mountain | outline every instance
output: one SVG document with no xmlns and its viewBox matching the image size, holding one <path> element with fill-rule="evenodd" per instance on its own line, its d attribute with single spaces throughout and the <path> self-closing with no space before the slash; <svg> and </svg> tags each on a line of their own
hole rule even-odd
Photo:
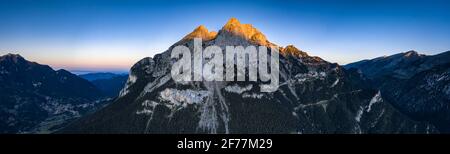
<svg viewBox="0 0 450 154">
<path fill-rule="evenodd" d="M 8 54 L 0 57 L 0 133 L 21 133 L 35 131 L 50 131 L 47 129 L 55 129 L 67 120 L 78 117 L 92 106 L 100 102 L 95 102 L 102 96 L 101 92 L 93 85 L 87 81 L 65 70 L 54 70 L 48 66 L 28 61 L 19 55 L 13 54 Z"/>
<path fill-rule="evenodd" d="M 344 67 L 348 69 L 355 68 L 362 72 L 367 78 L 371 80 L 373 86 L 381 90 L 383 97 L 393 103 L 394 106 L 404 113 L 417 120 L 428 121 L 434 124 L 442 132 L 450 132 L 450 66 L 450 51 L 435 55 L 426 55 L 420 54 L 415 51 L 410 51 L 393 55 L 381 57 L 370 60 L 365 60 L 349 64 Z"/>
<path fill-rule="evenodd" d="M 110 79 L 114 77 L 122 76 L 125 74 L 118 74 L 107 72 L 101 72 L 97 73 L 92 73 L 82 74 L 78 76 L 89 81 L 92 81 L 102 79 Z"/>
<path fill-rule="evenodd" d="M 335 63 L 330 63 L 318 57 L 311 56 L 293 46 L 281 47 L 268 41 L 265 35 L 249 24 L 241 24 L 237 19 L 231 18 L 219 32 L 210 32 L 205 26 L 200 26 L 160 54 L 142 59 L 131 68 L 127 82 L 117 98 L 108 106 L 88 116 L 79 119 L 63 129 L 60 133 L 437 133 L 435 127 L 429 123 L 414 121 L 394 108 L 390 103 L 382 97 L 381 92 L 368 86 L 365 78 L 355 70 L 347 70 Z M 236 81 L 210 82 L 204 81 L 182 82 L 174 82 L 171 76 L 171 67 L 174 62 L 170 57 L 172 49 L 178 45 L 185 45 L 193 52 L 193 38 L 203 38 L 203 47 L 213 45 L 220 46 L 224 53 L 225 46 L 242 46 L 246 47 L 252 45 L 272 47 L 279 47 L 280 64 L 279 68 L 280 86 L 277 91 L 268 93 L 260 92 L 261 81 Z"/>
<path fill-rule="evenodd" d="M 392 76 L 396 78 L 403 79 L 407 79 L 418 73 L 423 71 L 428 70 L 433 67 L 438 65 L 442 65 L 450 62 L 450 53 L 449 51 L 439 54 L 431 56 L 424 55 L 419 53 L 415 51 L 410 51 L 401 53 L 389 56 L 385 56 L 376 58 L 371 60 L 365 60 L 353 63 L 348 64 L 343 67 L 348 68 L 356 68 L 361 70 L 363 74 L 369 78 L 373 79 L 382 78 L 385 76 Z"/>
<path fill-rule="evenodd" d="M 117 96 L 122 88 L 125 84 L 128 78 L 128 75 L 121 74 L 107 73 L 88 73 L 90 74 L 80 75 L 80 77 L 81 77 L 88 80 L 99 89 L 102 93 L 103 94 L 108 97 L 113 98 Z"/>
</svg>

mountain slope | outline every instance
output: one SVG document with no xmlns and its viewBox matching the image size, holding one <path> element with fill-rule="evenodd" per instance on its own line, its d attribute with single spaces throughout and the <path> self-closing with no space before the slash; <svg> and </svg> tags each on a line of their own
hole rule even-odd
<svg viewBox="0 0 450 154">
<path fill-rule="evenodd" d="M 390 76 L 401 79 L 405 79 L 410 78 L 414 75 L 418 73 L 429 69 L 435 66 L 444 64 L 449 63 L 450 59 L 450 51 L 444 52 L 443 53 L 431 56 L 420 54 L 415 51 L 410 51 L 401 53 L 389 56 L 385 56 L 376 58 L 371 60 L 365 60 L 353 63 L 348 64 L 343 67 L 348 68 L 356 68 L 361 70 L 364 75 L 371 79 L 381 78 L 384 76 Z"/>
<path fill-rule="evenodd" d="M 355 68 L 359 70 L 372 81 L 373 86 L 381 89 L 384 98 L 392 102 L 394 106 L 404 113 L 415 119 L 429 121 L 435 124 L 442 132 L 450 132 L 450 76 L 449 78 L 450 70 L 450 52 L 448 51 L 440 54 L 429 56 L 419 54 L 413 50 L 408 52 L 401 53 L 390 56 L 381 57 L 370 60 L 366 60 L 346 65 L 345 68 Z"/>
<path fill-rule="evenodd" d="M 365 79 L 355 71 L 349 71 L 336 64 L 327 62 L 318 57 L 314 57 L 292 46 L 280 47 L 280 86 L 277 91 L 270 93 L 261 93 L 259 86 L 261 82 L 244 81 L 212 82 L 201 81 L 182 83 L 177 83 L 172 80 L 170 72 L 173 62 L 170 57 L 171 50 L 177 45 L 185 45 L 193 51 L 193 38 L 202 38 L 204 46 L 217 45 L 223 49 L 227 46 L 238 46 L 261 45 L 271 47 L 278 47 L 267 40 L 263 34 L 251 25 L 247 24 L 241 24 L 238 20 L 233 18 L 217 33 L 208 31 L 205 27 L 201 26 L 172 46 L 166 51 L 151 58 L 145 58 L 136 63 L 131 69 L 127 83 L 116 100 L 105 108 L 93 114 L 80 119 L 65 128 L 61 133 L 213 133 L 431 133 L 436 132 L 434 126 L 426 123 L 415 122 L 399 112 L 387 101 L 382 98 L 380 92 L 367 87 Z"/>
<path fill-rule="evenodd" d="M 98 73 L 92 73 L 82 74 L 78 76 L 89 81 L 92 81 L 102 79 L 109 79 L 115 77 L 120 76 L 122 75 L 106 72 L 102 72 Z"/>
<path fill-rule="evenodd" d="M 126 82 L 128 78 L 128 75 L 117 75 L 110 78 L 101 79 L 97 79 L 90 81 L 93 85 L 94 85 L 106 96 L 113 98 L 119 95 L 120 90 L 122 89 Z"/>
<path fill-rule="evenodd" d="M 41 123 L 54 117 L 59 115 L 63 119 L 68 119 L 80 116 L 80 112 L 87 110 L 85 106 L 94 101 L 102 96 L 100 92 L 94 85 L 83 79 L 64 70 L 55 71 L 47 65 L 41 65 L 37 63 L 28 61 L 19 55 L 9 54 L 0 57 L 0 133 L 8 133 L 27 132 L 31 131 Z"/>
</svg>

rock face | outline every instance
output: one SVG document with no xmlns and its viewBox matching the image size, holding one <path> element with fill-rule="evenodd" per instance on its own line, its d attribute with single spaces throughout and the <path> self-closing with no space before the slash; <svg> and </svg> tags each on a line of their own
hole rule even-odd
<svg viewBox="0 0 450 154">
<path fill-rule="evenodd" d="M 72 119 L 81 115 L 95 104 L 95 100 L 102 96 L 99 90 L 93 85 L 87 81 L 73 74 L 64 70 L 55 71 L 47 65 L 41 65 L 37 63 L 28 61 L 19 55 L 12 54 L 8 54 L 0 57 L 0 133 L 14 133 L 37 132 L 41 131 L 45 132 L 50 131 L 62 123 L 67 122 L 64 120 Z"/>
<path fill-rule="evenodd" d="M 450 132 L 450 56 L 450 51 L 431 56 L 422 55 L 414 51 L 408 51 L 408 52 L 376 58 L 371 60 L 366 60 L 349 64 L 345 68 L 357 68 L 367 77 L 371 80 L 373 86 L 380 89 L 383 97 L 391 102 L 397 108 L 404 113 L 417 120 L 428 121 L 436 125 L 441 132 Z"/>
<path fill-rule="evenodd" d="M 156 55 L 152 58 L 145 58 L 136 63 L 131 69 L 128 80 L 120 95 L 114 102 L 98 112 L 80 119 L 64 129 L 61 133 L 212 133 L 436 133 L 433 125 L 414 121 L 399 112 L 386 101 L 378 91 L 366 86 L 366 82 L 357 71 L 348 71 L 336 64 L 327 62 L 318 57 L 312 57 L 292 46 L 280 49 L 280 86 L 277 91 L 270 93 L 261 93 L 259 89 L 260 82 L 237 82 L 212 82 L 200 81 L 184 83 L 177 83 L 172 80 L 170 71 L 173 61 L 170 57 L 170 53 L 175 45 L 185 45 L 193 51 L 193 44 L 191 36 L 186 38 L 172 46 L 166 51 Z M 277 46 L 267 41 L 263 34 L 250 25 L 242 24 L 233 18 L 224 26 L 214 38 L 203 42 L 203 46 L 216 45 L 221 47 L 238 45 L 245 46 L 254 45 Z"/>
<path fill-rule="evenodd" d="M 230 37 L 227 36 L 236 37 L 241 37 L 241 38 L 249 41 L 253 44 L 260 45 L 268 45 L 268 42 L 264 34 L 263 34 L 258 30 L 251 25 L 249 24 L 242 24 L 235 18 L 231 18 L 223 27 L 221 31 L 221 35 L 224 40 L 224 41 L 229 40 Z M 221 39 L 221 38 L 217 39 L 220 43 Z"/>
</svg>

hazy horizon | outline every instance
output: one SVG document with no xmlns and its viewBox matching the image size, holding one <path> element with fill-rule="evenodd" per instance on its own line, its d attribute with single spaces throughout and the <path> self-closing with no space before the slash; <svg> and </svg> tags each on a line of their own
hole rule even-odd
<svg viewBox="0 0 450 154">
<path fill-rule="evenodd" d="M 265 34 L 269 41 L 282 46 L 292 44 L 311 55 L 320 57 L 330 62 L 344 64 L 360 60 L 414 50 L 424 54 L 432 55 L 450 50 L 450 12 L 448 8 L 450 1 L 389 1 L 363 2 L 351 1 L 347 3 L 336 1 L 271 1 L 267 0 L 259 1 L 230 1 L 226 3 L 218 1 L 124 1 L 104 1 L 100 0 L 88 1 L 48 0 L 39 1 L 21 0 L 8 1 L 0 1 L 0 54 L 13 53 L 19 54 L 31 61 L 49 65 L 55 69 L 64 69 L 72 71 L 122 72 L 128 71 L 135 62 L 145 57 L 151 57 L 168 49 L 168 47 L 182 38 L 200 25 L 205 25 L 209 30 L 218 31 L 231 17 L 235 17 L 243 23 L 251 24 Z"/>
</svg>

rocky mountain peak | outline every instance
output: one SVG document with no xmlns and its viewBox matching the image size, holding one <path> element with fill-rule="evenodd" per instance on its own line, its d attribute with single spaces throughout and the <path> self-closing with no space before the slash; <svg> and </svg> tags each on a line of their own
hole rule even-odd
<svg viewBox="0 0 450 154">
<path fill-rule="evenodd" d="M 233 17 L 228 20 L 227 22 L 218 33 L 214 31 L 209 31 L 204 25 L 200 25 L 187 35 L 180 41 L 175 44 L 182 44 L 191 41 L 195 38 L 200 38 L 204 41 L 214 41 L 210 43 L 220 46 L 237 46 L 260 45 L 270 47 L 279 47 L 279 50 L 282 55 L 287 56 L 291 55 L 295 57 L 308 57 L 309 55 L 305 52 L 299 49 L 292 45 L 289 45 L 284 48 L 272 43 L 267 40 L 265 35 L 257 29 L 250 24 L 243 24 L 237 19 Z"/>
<path fill-rule="evenodd" d="M 302 51 L 298 49 L 293 45 L 290 45 L 286 46 L 287 47 L 281 49 L 280 52 L 281 54 L 285 56 L 290 55 L 297 57 L 305 57 L 309 55 L 307 53 Z"/>
<path fill-rule="evenodd" d="M 409 51 L 408 51 L 404 53 L 404 57 L 414 57 L 423 56 L 416 51 L 412 50 L 411 50 Z"/>
<path fill-rule="evenodd" d="M 182 40 L 186 41 L 187 40 L 191 40 L 195 38 L 202 38 L 203 41 L 208 41 L 213 39 L 217 36 L 217 32 L 213 31 L 209 31 L 204 25 L 201 25 L 196 28 L 192 32 L 185 36 Z"/>
<path fill-rule="evenodd" d="M 9 53 L 5 55 L 0 57 L 0 61 L 6 61 L 4 60 L 10 61 L 16 63 L 21 62 L 25 62 L 26 60 L 21 56 L 22 55 Z"/>
<path fill-rule="evenodd" d="M 255 44 L 260 45 L 266 45 L 266 46 L 270 45 L 265 36 L 265 35 L 255 28 L 250 24 L 242 24 L 235 18 L 231 18 L 223 27 L 219 33 L 219 35 L 224 35 L 226 39 L 226 37 L 240 37 L 243 39 Z"/>
<path fill-rule="evenodd" d="M 240 25 L 241 24 L 239 20 L 237 18 L 231 17 L 227 22 L 225 26 L 228 25 Z"/>
</svg>

